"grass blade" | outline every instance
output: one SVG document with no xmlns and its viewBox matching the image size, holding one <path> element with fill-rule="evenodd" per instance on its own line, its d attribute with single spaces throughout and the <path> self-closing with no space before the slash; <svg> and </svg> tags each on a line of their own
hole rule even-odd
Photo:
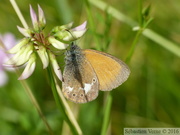
<svg viewBox="0 0 180 135">
<path fill-rule="evenodd" d="M 104 2 L 100 0 L 89 0 L 90 3 L 100 9 L 104 11 L 108 10 L 107 11 L 108 13 L 112 15 L 112 16 L 118 20 L 123 22 L 129 25 L 133 28 L 133 27 L 137 26 L 138 23 L 125 15 L 111 6 L 110 6 Z M 180 47 L 174 43 L 173 43 L 157 33 L 149 29 L 145 29 L 143 33 L 142 34 L 148 38 L 159 44 L 161 46 L 177 56 L 180 57 Z"/>
</svg>

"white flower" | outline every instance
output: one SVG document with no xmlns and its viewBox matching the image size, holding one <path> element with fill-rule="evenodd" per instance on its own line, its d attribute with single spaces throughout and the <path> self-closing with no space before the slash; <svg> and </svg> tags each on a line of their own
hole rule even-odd
<svg viewBox="0 0 180 135">
<path fill-rule="evenodd" d="M 80 38 L 86 31 L 86 26 L 87 22 L 85 22 L 79 26 L 76 27 L 71 29 L 73 23 L 71 23 L 64 25 L 55 27 L 47 36 L 44 35 L 44 31 L 43 31 L 46 25 L 46 20 L 44 16 L 44 12 L 38 4 L 38 16 L 33 9 L 30 4 L 30 14 L 32 22 L 33 27 L 31 28 L 25 28 L 17 27 L 20 32 L 21 33 L 25 36 L 18 44 L 9 50 L 8 49 L 7 53 L 14 54 L 14 56 L 4 63 L 7 66 L 16 67 L 20 66 L 25 65 L 25 69 L 24 70 L 20 77 L 18 78 L 19 80 L 26 79 L 31 76 L 34 71 L 36 66 L 37 58 L 40 58 L 41 61 L 43 66 L 43 69 L 45 69 L 51 64 L 54 71 L 57 77 L 62 81 L 62 76 L 61 71 L 56 59 L 55 55 L 54 55 L 52 50 L 52 46 L 56 48 L 61 50 L 66 49 L 71 42 Z"/>
<path fill-rule="evenodd" d="M 63 43 L 66 44 L 68 44 L 75 40 L 76 40 L 83 36 L 87 29 L 86 28 L 87 22 L 85 21 L 84 23 L 76 27 L 71 29 L 73 23 L 71 23 L 64 25 L 60 26 L 56 26 L 52 31 L 52 34 L 54 34 L 50 37 L 48 37 L 54 40 L 49 40 L 49 41 L 55 48 L 62 49 L 63 47 Z M 64 47 L 67 47 L 67 45 L 64 45 Z M 60 42 L 59 44 L 57 41 L 57 40 Z M 62 45 L 57 45 L 60 44 Z"/>
<path fill-rule="evenodd" d="M 26 65 L 24 70 L 22 74 L 19 78 L 19 80 L 26 79 L 30 76 L 31 76 L 35 69 L 37 56 L 38 55 L 42 62 L 43 66 L 44 69 L 48 67 L 49 63 L 49 59 L 46 48 L 47 42 L 46 42 L 43 34 L 42 31 L 44 29 L 46 22 L 44 15 L 44 13 L 40 6 L 38 4 L 38 18 L 37 16 L 30 4 L 30 13 L 32 21 L 33 27 L 34 28 L 27 28 L 27 29 L 19 27 L 20 26 L 17 27 L 20 32 L 25 36 L 19 43 L 8 51 L 6 52 L 9 53 L 14 54 L 14 56 L 4 63 L 5 66 L 16 67 L 24 65 Z"/>
</svg>

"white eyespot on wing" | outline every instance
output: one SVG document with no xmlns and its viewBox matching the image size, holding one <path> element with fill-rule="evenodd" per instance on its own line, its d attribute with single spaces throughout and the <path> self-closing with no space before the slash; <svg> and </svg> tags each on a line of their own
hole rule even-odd
<svg viewBox="0 0 180 135">
<path fill-rule="evenodd" d="M 69 86 L 65 88 L 68 89 L 70 91 L 74 90 L 72 89 L 74 88 Z"/>
<path fill-rule="evenodd" d="M 89 84 L 85 83 L 84 90 L 85 90 L 85 94 L 86 94 L 91 90 L 92 84 Z"/>
</svg>

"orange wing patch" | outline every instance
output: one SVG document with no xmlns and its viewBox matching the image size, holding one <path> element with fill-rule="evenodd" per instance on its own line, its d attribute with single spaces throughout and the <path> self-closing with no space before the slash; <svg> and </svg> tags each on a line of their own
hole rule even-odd
<svg viewBox="0 0 180 135">
<path fill-rule="evenodd" d="M 125 81 L 126 81 L 130 73 L 130 71 L 128 67 L 124 62 L 109 54 L 94 50 L 87 49 L 83 50 L 83 51 L 88 61 L 90 62 L 96 73 L 99 81 L 99 90 L 106 91 L 112 90 L 120 85 Z"/>
</svg>

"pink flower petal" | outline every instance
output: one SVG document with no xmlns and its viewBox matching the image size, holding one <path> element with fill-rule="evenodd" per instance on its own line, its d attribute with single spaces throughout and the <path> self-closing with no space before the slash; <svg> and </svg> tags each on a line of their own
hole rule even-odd
<svg viewBox="0 0 180 135">
<path fill-rule="evenodd" d="M 46 22 L 43 10 L 42 9 L 38 3 L 38 10 L 39 18 L 39 22 L 44 24 L 45 26 Z"/>
<path fill-rule="evenodd" d="M 13 47 L 17 42 L 13 34 L 9 33 L 7 33 L 3 35 L 0 35 L 0 38 L 5 46 L 6 49 L 9 49 Z"/>
<path fill-rule="evenodd" d="M 30 6 L 30 12 L 32 23 L 34 27 L 37 27 L 38 21 L 37 16 L 31 5 Z"/>
<path fill-rule="evenodd" d="M 80 31 L 85 29 L 87 24 L 87 21 L 84 22 L 84 23 L 70 30 L 75 31 Z"/>
</svg>

